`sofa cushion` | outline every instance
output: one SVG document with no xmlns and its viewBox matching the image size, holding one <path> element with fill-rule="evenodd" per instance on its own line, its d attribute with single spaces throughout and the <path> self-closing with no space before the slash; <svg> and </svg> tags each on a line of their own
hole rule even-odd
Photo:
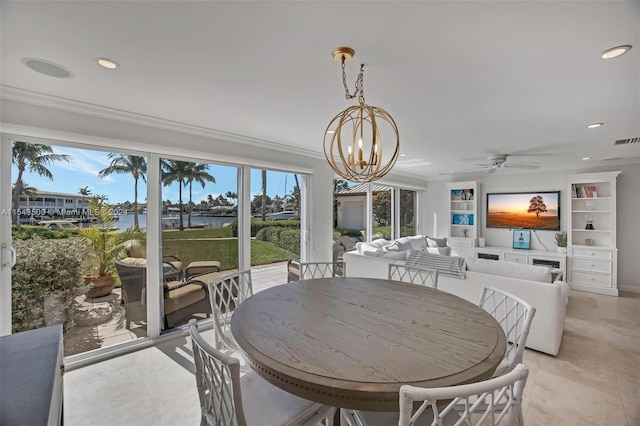
<svg viewBox="0 0 640 426">
<path fill-rule="evenodd" d="M 428 247 L 447 247 L 447 238 L 435 238 L 427 236 L 426 239 L 426 243 Z"/>
<path fill-rule="evenodd" d="M 503 276 L 508 277 L 550 283 L 552 282 L 551 268 L 543 266 L 535 265 L 522 264 L 514 262 L 489 260 L 485 259 L 471 258 L 467 258 L 467 270 L 471 271 Z"/>
<path fill-rule="evenodd" d="M 406 266 L 415 266 L 423 268 L 439 270 L 439 274 L 461 279 L 465 279 L 465 257 L 459 257 L 445 256 L 438 254 L 434 254 L 428 253 L 422 250 L 411 250 L 406 262 Z"/>
<path fill-rule="evenodd" d="M 382 249 L 369 243 L 365 242 L 358 242 L 356 245 L 356 249 L 358 253 L 359 254 L 367 256 L 372 256 L 377 257 L 382 255 Z"/>
</svg>

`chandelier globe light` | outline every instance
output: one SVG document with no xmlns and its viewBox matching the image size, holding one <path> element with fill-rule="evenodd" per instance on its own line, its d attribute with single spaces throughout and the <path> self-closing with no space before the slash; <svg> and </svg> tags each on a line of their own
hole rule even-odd
<svg viewBox="0 0 640 426">
<path fill-rule="evenodd" d="M 347 47 L 339 47 L 333 50 L 332 57 L 341 64 L 343 84 L 347 100 L 357 98 L 358 104 L 349 107 L 339 113 L 331 120 L 324 133 L 324 152 L 327 160 L 332 169 L 340 176 L 345 179 L 354 182 L 363 183 L 375 181 L 386 175 L 396 163 L 399 155 L 399 135 L 397 126 L 391 115 L 381 108 L 374 106 L 366 105 L 363 86 L 364 64 L 362 64 L 355 85 L 355 91 L 352 95 L 347 88 L 345 65 L 355 54 L 354 49 Z M 386 145 L 383 149 L 383 138 Z"/>
</svg>

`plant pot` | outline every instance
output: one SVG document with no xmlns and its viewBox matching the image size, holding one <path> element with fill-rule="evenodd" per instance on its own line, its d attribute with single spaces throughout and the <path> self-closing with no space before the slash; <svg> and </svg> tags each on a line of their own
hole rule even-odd
<svg viewBox="0 0 640 426">
<path fill-rule="evenodd" d="M 96 276 L 87 275 L 83 276 L 85 284 L 93 283 L 93 287 L 84 295 L 88 298 L 93 298 L 102 297 L 108 295 L 112 292 L 115 283 L 114 278 L 110 275 L 100 276 Z"/>
<path fill-rule="evenodd" d="M 565 247 L 557 247 L 557 251 L 561 253 L 567 253 L 567 248 Z"/>
</svg>

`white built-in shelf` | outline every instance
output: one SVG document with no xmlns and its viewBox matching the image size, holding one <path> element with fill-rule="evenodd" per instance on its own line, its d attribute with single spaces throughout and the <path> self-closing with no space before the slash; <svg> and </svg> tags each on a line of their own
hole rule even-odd
<svg viewBox="0 0 640 426">
<path fill-rule="evenodd" d="M 568 283 L 575 289 L 617 296 L 617 259 L 616 236 L 616 184 L 617 176 L 620 172 L 585 173 L 567 176 L 567 191 L 569 195 L 567 205 L 569 213 L 568 218 Z M 585 229 L 588 224 L 595 229 Z"/>
</svg>

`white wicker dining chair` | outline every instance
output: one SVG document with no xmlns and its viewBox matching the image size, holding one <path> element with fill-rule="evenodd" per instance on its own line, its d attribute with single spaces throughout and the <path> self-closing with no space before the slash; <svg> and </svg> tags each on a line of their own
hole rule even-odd
<svg viewBox="0 0 640 426">
<path fill-rule="evenodd" d="M 438 271 L 436 270 L 413 266 L 409 266 L 402 264 L 398 264 L 390 263 L 388 270 L 388 279 L 391 280 L 406 282 L 417 284 L 437 289 L 438 275 Z"/>
<path fill-rule="evenodd" d="M 343 262 L 299 262 L 300 270 L 300 279 L 307 279 L 324 278 L 339 277 L 344 275 L 344 266 Z"/>
<path fill-rule="evenodd" d="M 222 276 L 213 280 L 208 283 L 209 294 L 215 331 L 215 348 L 221 351 L 224 345 L 229 349 L 236 351 L 240 350 L 231 333 L 230 328 L 230 322 L 233 312 L 244 300 L 253 295 L 252 283 L 250 270 L 246 270 Z"/>
<path fill-rule="evenodd" d="M 498 376 L 512 370 L 518 364 L 523 363 L 523 356 L 527 339 L 532 321 L 536 311 L 537 310 L 525 301 L 511 294 L 499 289 L 483 285 L 480 298 L 478 305 L 493 316 L 501 325 L 505 333 L 507 342 L 507 346 L 503 360 L 495 371 L 494 376 Z"/>
<path fill-rule="evenodd" d="M 324 420 L 326 426 L 333 425 L 334 408 L 302 399 L 273 386 L 254 372 L 250 372 L 240 377 L 240 364 L 238 359 L 220 352 L 207 343 L 199 333 L 196 320 L 189 321 L 189 330 L 191 337 L 196 375 L 196 383 L 201 409 L 201 426 L 227 426 L 272 425 L 306 426 L 317 425 Z"/>
<path fill-rule="evenodd" d="M 404 384 L 400 389 L 399 413 L 383 413 L 348 410 L 341 410 L 342 419 L 350 426 L 365 426 L 456 425 L 476 425 L 515 426 L 521 413 L 522 396 L 528 375 L 528 368 L 519 363 L 512 371 L 501 376 L 484 381 L 468 384 L 437 388 L 422 388 Z M 415 402 L 423 402 L 414 411 Z"/>
</svg>

